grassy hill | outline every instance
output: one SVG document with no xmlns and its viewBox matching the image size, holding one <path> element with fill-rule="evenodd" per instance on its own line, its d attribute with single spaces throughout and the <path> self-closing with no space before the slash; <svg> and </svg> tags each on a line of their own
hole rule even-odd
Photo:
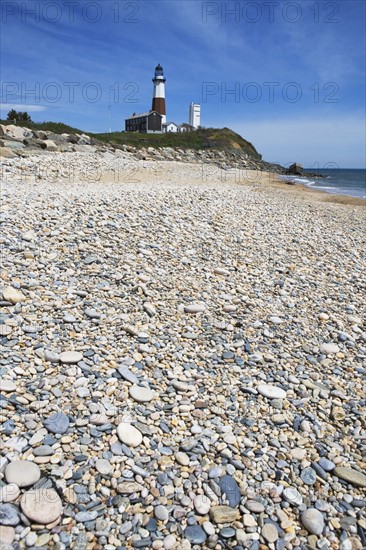
<svg viewBox="0 0 366 550">
<path fill-rule="evenodd" d="M 228 128 L 216 129 L 212 127 L 207 129 L 200 129 L 193 132 L 158 134 L 144 134 L 128 132 L 119 132 L 108 134 L 94 134 L 94 137 L 103 142 L 110 142 L 122 145 L 132 145 L 136 147 L 172 147 L 184 149 L 203 149 L 208 148 L 222 150 L 233 150 L 245 152 L 253 158 L 261 158 L 254 146 L 239 135 Z"/>
<path fill-rule="evenodd" d="M 260 159 L 261 155 L 258 153 L 253 145 L 238 134 L 228 128 L 206 128 L 191 132 L 160 134 L 144 134 L 128 132 L 99 133 L 97 134 L 86 132 L 59 122 L 18 122 L 19 126 L 26 127 L 32 130 L 43 130 L 55 133 L 87 134 L 100 142 L 113 145 L 127 145 L 134 146 L 138 148 L 147 147 L 169 147 L 185 149 L 212 149 L 229 151 L 244 152 L 253 158 Z M 10 124 L 13 122 L 0 120 L 0 124 Z"/>
</svg>

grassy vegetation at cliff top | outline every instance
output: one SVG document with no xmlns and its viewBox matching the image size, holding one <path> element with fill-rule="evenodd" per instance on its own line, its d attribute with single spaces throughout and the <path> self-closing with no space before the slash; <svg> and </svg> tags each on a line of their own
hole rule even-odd
<svg viewBox="0 0 366 550">
<path fill-rule="evenodd" d="M 252 157 L 257 158 L 261 158 L 253 145 L 238 134 L 227 128 L 218 129 L 216 128 L 205 128 L 190 132 L 159 134 L 147 134 L 128 132 L 123 132 L 101 133 L 96 134 L 84 131 L 67 125 L 63 123 L 47 122 L 22 122 L 17 123 L 18 126 L 26 127 L 35 130 L 39 130 L 50 131 L 57 134 L 65 133 L 72 134 L 76 133 L 80 134 L 84 133 L 94 138 L 99 141 L 107 144 L 126 145 L 134 146 L 138 148 L 147 147 L 169 147 L 187 149 L 204 149 L 209 148 L 221 150 L 232 150 L 243 151 Z M 12 124 L 12 122 L 0 120 L 0 124 Z"/>
<path fill-rule="evenodd" d="M 210 128 L 190 132 L 159 134 L 144 134 L 128 132 L 119 132 L 108 134 L 95 134 L 96 139 L 106 142 L 112 142 L 122 145 L 132 145 L 138 147 L 172 147 L 186 149 L 197 149 L 212 148 L 221 150 L 225 150 L 229 149 L 238 151 L 243 150 L 252 156 L 257 158 L 260 156 L 252 144 L 247 141 L 238 134 L 227 128 L 220 129 Z"/>
</svg>

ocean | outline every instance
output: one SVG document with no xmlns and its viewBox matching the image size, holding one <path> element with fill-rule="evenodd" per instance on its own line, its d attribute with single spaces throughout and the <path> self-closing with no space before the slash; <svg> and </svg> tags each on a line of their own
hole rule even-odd
<svg viewBox="0 0 366 550">
<path fill-rule="evenodd" d="M 317 177 L 308 178 L 300 176 L 281 176 L 285 179 L 308 186 L 312 188 L 324 191 L 328 193 L 337 194 L 341 194 L 366 199 L 366 169 L 319 169 L 318 172 L 327 177 L 323 178 L 315 178 Z M 304 172 L 317 173 L 313 168 L 304 168 Z"/>
</svg>

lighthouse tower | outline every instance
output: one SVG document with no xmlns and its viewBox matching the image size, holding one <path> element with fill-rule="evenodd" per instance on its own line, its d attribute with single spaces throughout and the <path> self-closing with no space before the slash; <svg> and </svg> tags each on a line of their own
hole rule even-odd
<svg viewBox="0 0 366 550">
<path fill-rule="evenodd" d="M 157 112 L 162 115 L 162 124 L 166 123 L 166 118 L 165 95 L 165 84 L 166 80 L 163 74 L 163 68 L 159 63 L 155 69 L 155 74 L 152 80 L 154 85 L 153 93 L 152 110 Z"/>
</svg>

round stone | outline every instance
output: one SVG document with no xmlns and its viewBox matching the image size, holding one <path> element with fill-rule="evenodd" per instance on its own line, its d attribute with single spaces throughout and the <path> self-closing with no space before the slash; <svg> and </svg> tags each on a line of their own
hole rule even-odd
<svg viewBox="0 0 366 550">
<path fill-rule="evenodd" d="M 0 336 L 4 336 L 3 337 L 7 336 L 12 332 L 12 328 L 8 325 L 4 324 L 0 324 Z"/>
<path fill-rule="evenodd" d="M 139 381 L 136 375 L 131 372 L 128 367 L 124 366 L 122 366 L 118 368 L 118 370 L 119 374 L 126 380 L 133 384 L 138 384 Z"/>
<path fill-rule="evenodd" d="M 211 536 L 215 534 L 215 526 L 209 521 L 205 521 L 202 525 L 203 528 L 207 535 Z"/>
<path fill-rule="evenodd" d="M 136 447 L 141 444 L 143 438 L 142 434 L 138 429 L 131 425 L 123 421 L 117 428 L 117 434 L 122 443 L 126 444 L 128 446 L 132 447 Z"/>
<path fill-rule="evenodd" d="M 215 274 L 224 275 L 229 275 L 230 273 L 230 271 L 224 268 L 218 267 L 217 267 L 213 270 Z"/>
<path fill-rule="evenodd" d="M 185 392 L 194 389 L 194 387 L 183 381 L 175 380 L 172 381 L 172 386 L 178 391 Z"/>
<path fill-rule="evenodd" d="M 234 529 L 230 527 L 225 527 L 220 530 L 220 536 L 227 539 L 234 537 L 236 533 L 235 529 Z"/>
<path fill-rule="evenodd" d="M 305 528 L 311 533 L 315 535 L 319 535 L 322 534 L 324 527 L 324 519 L 322 513 L 318 510 L 314 508 L 309 508 L 303 512 L 301 516 L 301 520 Z"/>
<path fill-rule="evenodd" d="M 8 546 L 12 545 L 13 542 L 15 538 L 15 531 L 14 527 L 10 526 L 0 525 L 0 545 Z"/>
<path fill-rule="evenodd" d="M 284 489 L 283 494 L 284 498 L 291 504 L 296 506 L 300 506 L 302 504 L 303 500 L 300 494 L 295 488 L 289 487 Z"/>
<path fill-rule="evenodd" d="M 266 523 L 262 528 L 261 533 L 262 537 L 268 542 L 271 543 L 275 542 L 278 538 L 278 532 L 276 526 L 271 523 Z"/>
<path fill-rule="evenodd" d="M 134 385 L 130 387 L 129 392 L 131 398 L 138 402 L 149 402 L 154 399 L 154 395 L 153 393 L 150 389 L 143 386 Z"/>
<path fill-rule="evenodd" d="M 328 472 L 334 470 L 334 469 L 336 465 L 332 461 L 326 458 L 323 457 L 318 460 L 319 467 L 320 466 L 324 471 Z"/>
<path fill-rule="evenodd" d="M 53 363 L 58 363 L 60 360 L 60 355 L 56 353 L 49 350 L 45 350 L 44 353 L 45 360 L 50 362 Z"/>
<path fill-rule="evenodd" d="M 191 304 L 184 307 L 184 311 L 187 313 L 197 313 L 204 312 L 205 310 L 205 305 L 201 304 Z"/>
<path fill-rule="evenodd" d="M 284 322 L 280 317 L 276 316 L 271 316 L 270 318 L 269 316 L 269 321 L 273 324 L 280 324 Z"/>
<path fill-rule="evenodd" d="M 167 521 L 169 517 L 169 513 L 168 509 L 164 506 L 163 505 L 159 505 L 155 507 L 154 512 L 155 518 L 161 521 Z"/>
<path fill-rule="evenodd" d="M 4 289 L 3 294 L 3 298 L 4 300 L 13 304 L 16 304 L 26 299 L 22 292 L 12 287 L 8 287 Z"/>
<path fill-rule="evenodd" d="M 101 314 L 97 311 L 94 309 L 90 308 L 86 308 L 85 311 L 85 315 L 90 318 L 93 319 L 99 319 L 101 316 Z"/>
<path fill-rule="evenodd" d="M 69 419 L 67 415 L 60 411 L 49 416 L 43 423 L 45 427 L 49 432 L 57 434 L 62 434 L 66 433 L 69 427 Z"/>
<path fill-rule="evenodd" d="M 306 468 L 301 472 L 301 476 L 300 476 L 303 482 L 307 485 L 314 485 L 316 481 L 316 473 L 314 469 L 310 467 L 307 468 Z"/>
<path fill-rule="evenodd" d="M 1 487 L 0 488 L 0 502 L 3 503 L 12 502 L 16 500 L 20 494 L 20 490 L 18 485 L 15 483 L 10 483 Z"/>
<path fill-rule="evenodd" d="M 170 534 L 166 536 L 163 541 L 163 546 L 165 550 L 172 550 L 177 547 L 176 546 L 177 541 L 175 536 L 172 534 Z"/>
<path fill-rule="evenodd" d="M 28 487 L 32 485 L 38 481 L 41 477 L 41 473 L 40 469 L 38 465 L 32 462 L 25 460 L 20 460 L 11 462 L 6 466 L 5 473 L 5 478 L 8 484 L 12 483 L 15 484 L 19 487 Z"/>
<path fill-rule="evenodd" d="M 189 540 L 190 544 L 203 544 L 206 540 L 207 536 L 204 530 L 198 525 L 193 525 L 187 527 L 184 532 L 184 537 Z"/>
<path fill-rule="evenodd" d="M 191 429 L 191 433 L 194 435 L 197 435 L 202 433 L 202 429 L 201 426 L 197 425 L 193 425 Z"/>
<path fill-rule="evenodd" d="M 20 522 L 20 517 L 19 512 L 17 507 L 9 503 L 5 503 L 0 505 L 0 525 L 9 526 L 17 526 Z"/>
<path fill-rule="evenodd" d="M 302 460 L 305 458 L 306 454 L 306 451 L 307 450 L 296 447 L 290 451 L 290 453 L 293 459 L 298 460 Z"/>
<path fill-rule="evenodd" d="M 60 361 L 65 364 L 72 364 L 77 363 L 83 359 L 83 357 L 82 353 L 75 351 L 67 351 L 62 353 L 61 353 L 59 357 Z"/>
<path fill-rule="evenodd" d="M 325 343 L 321 345 L 320 348 L 325 354 L 334 354 L 339 352 L 340 351 L 338 346 L 336 344 L 332 343 Z"/>
<path fill-rule="evenodd" d="M 175 454 L 175 458 L 178 463 L 183 466 L 188 466 L 190 462 L 190 458 L 189 457 L 186 453 L 179 451 Z"/>
<path fill-rule="evenodd" d="M 5 392 L 12 392 L 16 390 L 16 384 L 11 380 L 0 378 L 0 391 Z"/>
<path fill-rule="evenodd" d="M 97 459 L 95 466 L 98 472 L 103 475 L 111 475 L 113 472 L 113 467 L 111 463 L 106 459 Z"/>
<path fill-rule="evenodd" d="M 36 533 L 34 532 L 30 532 L 26 537 L 25 541 L 27 546 L 30 547 L 34 546 L 38 538 Z"/>
<path fill-rule="evenodd" d="M 63 508 L 61 500 L 54 489 L 40 489 L 27 491 L 21 498 L 20 504 L 22 511 L 28 519 L 40 524 L 46 525 L 55 521 L 61 516 Z"/>
<path fill-rule="evenodd" d="M 38 456 L 42 457 L 46 456 L 50 456 L 54 454 L 54 450 L 51 446 L 47 445 L 41 445 L 41 446 L 34 448 L 33 451 L 34 456 Z"/>
<path fill-rule="evenodd" d="M 260 502 L 253 500 L 248 500 L 245 504 L 245 508 L 246 508 L 251 512 L 256 513 L 260 513 L 264 512 L 265 508 L 263 504 Z"/>
<path fill-rule="evenodd" d="M 282 399 L 286 398 L 287 392 L 282 389 L 272 385 L 266 384 L 261 384 L 255 389 L 262 395 L 270 399 Z"/>
<path fill-rule="evenodd" d="M 208 473 L 209 478 L 212 479 L 219 477 L 223 472 L 222 466 L 220 465 L 219 465 L 211 468 Z"/>
<path fill-rule="evenodd" d="M 257 522 L 253 515 L 249 514 L 244 514 L 243 517 L 243 523 L 244 527 L 248 527 L 250 528 L 255 527 L 257 526 Z"/>
<path fill-rule="evenodd" d="M 201 515 L 205 515 L 208 514 L 210 509 L 211 505 L 210 499 L 205 495 L 198 495 L 194 500 L 194 506 L 197 513 Z"/>
<path fill-rule="evenodd" d="M 75 520 L 79 523 L 83 523 L 95 520 L 98 516 L 98 512 L 96 511 L 80 511 L 82 512 L 78 512 L 75 516 Z"/>
<path fill-rule="evenodd" d="M 76 322 L 76 318 L 72 315 L 70 313 L 66 312 L 64 315 L 63 320 L 65 323 L 72 323 Z"/>
</svg>

